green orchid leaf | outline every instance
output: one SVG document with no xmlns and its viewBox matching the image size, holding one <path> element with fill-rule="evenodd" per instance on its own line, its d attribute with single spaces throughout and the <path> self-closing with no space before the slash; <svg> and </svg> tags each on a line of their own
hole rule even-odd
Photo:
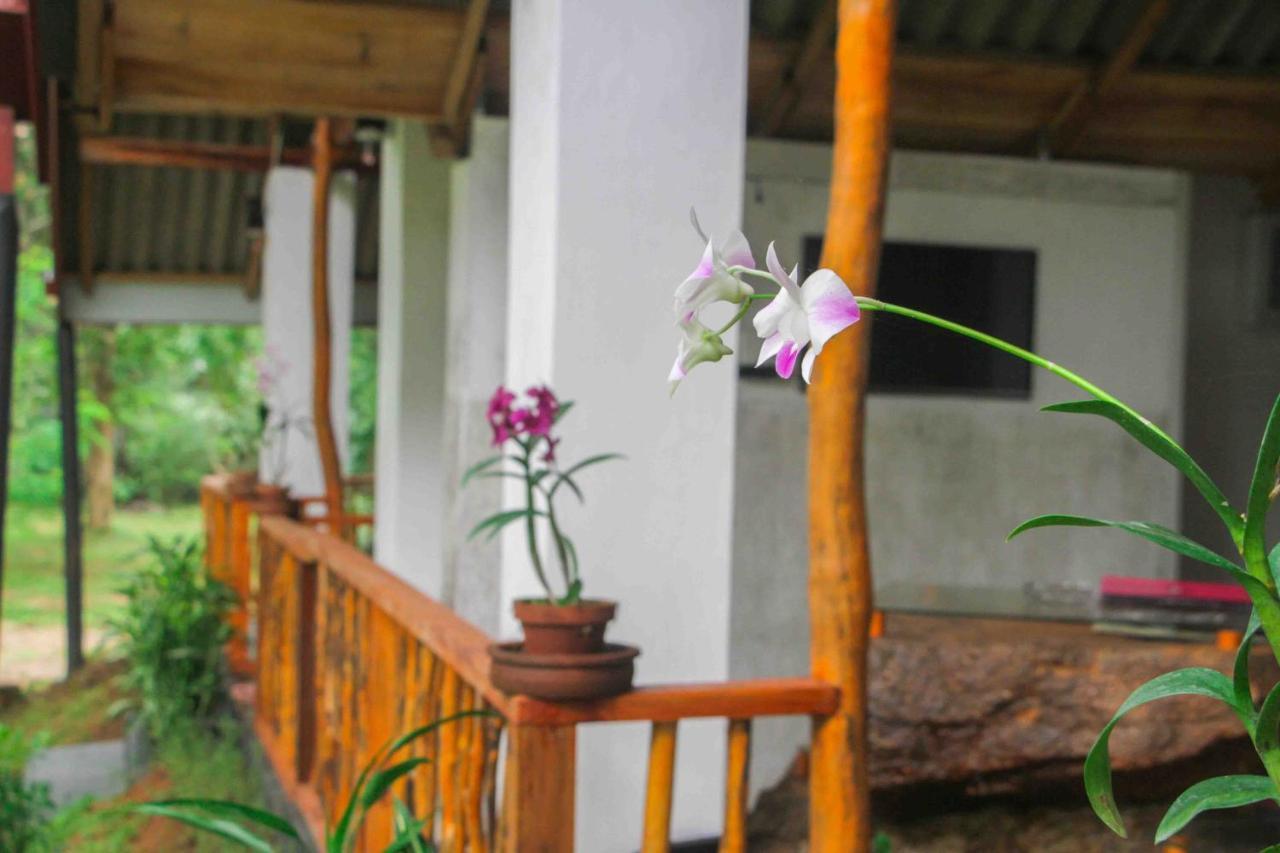
<svg viewBox="0 0 1280 853">
<path fill-rule="evenodd" d="M 1233 808 L 1278 798 L 1278 792 L 1269 777 L 1252 775 L 1235 775 L 1212 778 L 1193 785 L 1180 795 L 1171 805 L 1156 831 L 1155 843 L 1160 844 L 1182 829 L 1201 813 L 1209 810 Z"/>
<path fill-rule="evenodd" d="M 1253 733 L 1256 750 L 1265 761 L 1271 755 L 1280 755 L 1280 684 L 1276 684 L 1265 698 L 1257 714 L 1255 728 Z"/>
<path fill-rule="evenodd" d="M 1265 575 L 1270 583 L 1269 571 L 1264 568 L 1269 566 L 1264 540 L 1266 515 L 1271 503 L 1270 493 L 1276 482 L 1277 466 L 1280 461 L 1280 397 L 1278 397 L 1270 413 L 1258 454 L 1247 505 L 1242 551 L 1246 564 L 1255 575 Z"/>
<path fill-rule="evenodd" d="M 525 508 L 501 511 L 486 518 L 477 524 L 468 534 L 467 539 L 472 539 L 481 534 L 487 532 L 486 541 L 491 541 L 506 525 L 530 516 L 542 516 L 546 514 L 541 511 Z"/>
<path fill-rule="evenodd" d="M 1268 563 L 1273 581 L 1280 587 L 1280 556 L 1280 544 L 1278 544 L 1269 552 L 1268 559 Z"/>
<path fill-rule="evenodd" d="M 1237 706 L 1254 708 L 1249 671 L 1249 659 L 1253 638 L 1261 628 L 1261 621 L 1256 608 L 1251 613 L 1249 621 L 1240 644 L 1237 650 L 1233 668 L 1233 687 Z"/>
<path fill-rule="evenodd" d="M 574 407 L 575 403 L 574 401 L 564 401 L 559 404 L 556 414 L 553 419 L 553 424 L 558 424 L 561 419 Z"/>
<path fill-rule="evenodd" d="M 213 834 L 261 853 L 271 853 L 272 848 L 266 841 L 250 832 L 241 825 L 230 820 L 210 816 L 197 811 L 176 807 L 146 803 L 128 807 L 128 811 L 144 815 L 171 819 L 187 825 L 195 829 Z"/>
<path fill-rule="evenodd" d="M 434 853 L 434 845 L 422 837 L 421 832 L 428 822 L 426 819 L 416 819 L 405 803 L 400 798 L 394 798 L 393 805 L 394 829 L 396 836 L 383 853 L 406 850 L 410 853 Z"/>
<path fill-rule="evenodd" d="M 1227 526 L 1238 545 L 1243 539 L 1243 522 L 1225 496 L 1208 475 L 1180 445 L 1152 423 L 1117 404 L 1103 400 L 1085 400 L 1050 405 L 1041 410 L 1048 412 L 1098 415 L 1115 423 L 1146 447 L 1186 476 Z"/>
<path fill-rule="evenodd" d="M 1102 527 L 1117 529 L 1131 533 L 1179 554 L 1227 571 L 1237 578 L 1244 577 L 1252 579 L 1240 566 L 1222 557 L 1208 548 L 1185 537 L 1177 532 L 1153 523 L 1130 521 L 1114 521 L 1071 515 L 1053 514 L 1036 517 L 1020 524 L 1007 536 L 1008 541 L 1028 530 L 1053 526 Z"/>
<path fill-rule="evenodd" d="M 608 461 L 616 459 L 625 459 L 625 455 L 618 453 L 602 453 L 584 459 L 566 469 L 562 472 L 562 476 L 569 477 L 589 467 Z"/>
<path fill-rule="evenodd" d="M 570 583 L 565 595 L 555 601 L 559 605 L 567 605 L 576 604 L 581 600 L 582 582 L 578 579 L 574 579 Z"/>
<path fill-rule="evenodd" d="M 1114 799 L 1108 745 L 1111 732 L 1123 716 L 1137 707 L 1162 698 L 1181 695 L 1198 695 L 1218 699 L 1233 709 L 1242 720 L 1251 721 L 1253 716 L 1252 704 L 1247 709 L 1237 706 L 1232 682 L 1223 674 L 1209 668 L 1187 668 L 1164 674 L 1149 681 L 1138 688 L 1129 696 L 1098 736 L 1086 758 L 1084 766 L 1084 780 L 1087 796 L 1093 809 L 1102 822 L 1123 838 L 1128 836 Z"/>
<path fill-rule="evenodd" d="M 194 808 L 219 816 L 246 819 L 291 838 L 299 838 L 296 829 L 288 820 L 274 813 L 233 801 L 186 798 L 149 801 L 148 805 L 155 806 L 187 808 Z"/>
<path fill-rule="evenodd" d="M 556 477 L 556 482 L 547 493 L 548 499 L 552 498 L 561 485 L 567 485 L 578 499 L 580 503 L 585 503 L 585 498 L 580 488 L 572 478 L 563 473 L 557 472 Z"/>
<path fill-rule="evenodd" d="M 469 467 L 464 473 L 460 482 L 460 486 L 466 486 L 469 481 L 475 477 L 503 460 L 503 455 L 499 454 L 482 460 Z"/>
<path fill-rule="evenodd" d="M 430 763 L 431 759 L 423 757 L 417 757 L 400 762 L 371 776 L 361 798 L 361 806 L 366 809 L 375 804 L 387 791 L 394 784 L 408 774 L 422 765 Z"/>
</svg>

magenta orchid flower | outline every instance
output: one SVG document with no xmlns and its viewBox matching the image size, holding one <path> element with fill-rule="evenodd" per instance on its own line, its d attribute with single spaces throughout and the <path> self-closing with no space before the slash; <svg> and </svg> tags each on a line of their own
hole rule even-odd
<svg viewBox="0 0 1280 853">
<path fill-rule="evenodd" d="M 773 243 L 768 246 L 766 261 L 769 270 L 781 288 L 778 295 L 752 320 L 758 335 L 764 340 L 757 363 L 757 367 L 774 357 L 776 373 L 783 378 L 790 378 L 801 352 L 810 347 L 803 359 L 801 370 L 804 380 L 809 383 L 815 360 L 828 340 L 860 319 L 860 308 L 848 286 L 830 269 L 821 269 L 810 275 L 801 286 L 797 286 L 795 268 L 789 276 L 778 260 Z"/>
<path fill-rule="evenodd" d="M 685 321 L 709 304 L 720 301 L 738 304 L 751 297 L 753 290 L 732 268 L 736 267 L 755 269 L 756 264 L 745 236 L 739 231 L 733 231 L 720 251 L 715 247 L 713 239 L 708 241 L 701 260 L 695 269 L 678 288 L 675 295 L 675 312 L 680 321 Z"/>
<path fill-rule="evenodd" d="M 725 345 L 720 335 L 702 324 L 695 313 L 691 311 L 677 323 L 682 333 L 677 356 L 668 377 L 672 394 L 693 367 L 704 362 L 716 362 L 725 356 L 733 353 L 732 349 Z"/>
</svg>

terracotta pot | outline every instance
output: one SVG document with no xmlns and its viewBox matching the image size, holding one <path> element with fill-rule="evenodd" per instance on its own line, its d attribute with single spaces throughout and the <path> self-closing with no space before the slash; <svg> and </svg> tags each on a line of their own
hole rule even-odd
<svg viewBox="0 0 1280 853">
<path fill-rule="evenodd" d="M 519 600 L 514 603 L 514 614 L 522 624 L 524 632 L 523 651 L 532 654 L 588 654 L 602 650 L 605 628 L 615 615 L 617 603 L 603 600 L 586 600 L 570 605 L 559 605 L 542 600 Z"/>
<path fill-rule="evenodd" d="M 246 497 L 253 494 L 258 484 L 258 476 L 256 471 L 248 470 L 246 471 L 236 471 L 228 474 L 227 487 L 230 494 L 236 497 Z"/>
<path fill-rule="evenodd" d="M 254 496 L 255 508 L 261 515 L 292 515 L 294 506 L 287 487 L 266 483 L 257 483 L 254 489 Z"/>
<path fill-rule="evenodd" d="M 489 647 L 492 663 L 490 673 L 493 684 L 506 693 L 556 701 L 598 699 L 630 691 L 634 672 L 634 660 L 640 652 L 636 647 L 605 643 L 599 651 L 586 654 L 536 654 L 525 650 L 520 642 L 495 643 Z"/>
</svg>

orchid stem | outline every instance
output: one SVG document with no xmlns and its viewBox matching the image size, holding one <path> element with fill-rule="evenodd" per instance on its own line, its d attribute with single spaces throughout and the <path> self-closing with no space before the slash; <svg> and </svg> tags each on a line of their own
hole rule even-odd
<svg viewBox="0 0 1280 853">
<path fill-rule="evenodd" d="M 538 548 L 536 535 L 535 516 L 536 510 L 533 484 L 529 477 L 532 448 L 531 444 L 522 442 L 524 449 L 524 458 L 526 493 L 526 498 L 528 513 L 526 517 L 526 533 L 528 548 L 535 573 L 537 577 L 547 594 L 548 600 L 554 600 L 554 596 L 545 574 Z"/>
<path fill-rule="evenodd" d="M 725 334 L 744 318 L 751 305 L 750 299 L 745 299 L 736 313 L 724 326 L 717 330 L 714 334 L 720 336 Z"/>
</svg>

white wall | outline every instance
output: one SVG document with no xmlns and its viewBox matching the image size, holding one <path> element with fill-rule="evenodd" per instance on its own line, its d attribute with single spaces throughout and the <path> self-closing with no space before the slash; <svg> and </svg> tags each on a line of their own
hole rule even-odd
<svg viewBox="0 0 1280 853">
<path fill-rule="evenodd" d="M 264 345 L 283 370 L 275 389 L 267 398 L 274 424 L 285 414 L 291 423 L 285 444 L 264 447 L 261 456 L 261 475 L 289 486 L 295 495 L 320 495 L 324 485 L 312 419 L 313 333 L 311 305 L 313 176 L 309 169 L 295 167 L 277 167 L 268 174 L 264 194 L 266 247 L 264 256 L 261 307 Z M 342 466 L 346 467 L 349 426 L 349 358 L 353 305 L 355 233 L 354 222 L 355 183 L 351 175 L 335 175 L 330 189 L 329 282 L 332 370 L 331 377 L 332 423 Z"/>
<path fill-rule="evenodd" d="M 1083 396 L 1064 381 L 1037 370 L 1027 402 L 946 396 L 874 395 L 868 405 L 867 470 L 873 567 L 878 588 L 890 582 L 939 583 L 1019 588 L 1029 580 L 1091 583 L 1105 573 L 1169 577 L 1177 570 L 1172 555 L 1132 537 L 1098 531 L 1036 531 L 1006 545 L 1004 537 L 1022 519 L 1048 511 L 1177 523 L 1180 485 L 1174 473 L 1112 425 L 1097 419 L 1038 413 L 1039 406 Z M 1038 256 L 1034 349 L 1096 381 L 1177 435 L 1181 430 L 1187 180 L 1171 172 L 894 152 L 886 217 L 886 238 L 966 245 L 1036 249 Z M 735 677 L 807 673 L 807 405 L 794 385 L 744 378 L 739 394 L 731 671 Z M 754 246 L 776 240 L 785 264 L 800 260 L 803 237 L 824 231 L 830 154 L 827 146 L 760 142 L 749 146 L 744 224 Z M 808 728 L 793 721 L 762 724 L 752 778 L 761 786 L 777 778 Z M 754 363 L 756 347 L 743 341 L 741 357 Z"/>
<path fill-rule="evenodd" d="M 1186 383 L 1186 446 L 1234 503 L 1241 506 L 1246 500 L 1263 428 L 1280 386 L 1280 314 L 1265 307 L 1265 225 L 1280 223 L 1274 209 L 1267 220 L 1258 202 L 1254 188 L 1244 179 L 1195 177 L 1190 232 L 1188 337 Z M 1233 546 L 1221 523 L 1194 489 L 1183 489 L 1184 531 L 1193 538 L 1230 555 Z M 1220 572 L 1188 561 L 1183 570 L 1189 575 L 1220 581 Z"/>
</svg>

